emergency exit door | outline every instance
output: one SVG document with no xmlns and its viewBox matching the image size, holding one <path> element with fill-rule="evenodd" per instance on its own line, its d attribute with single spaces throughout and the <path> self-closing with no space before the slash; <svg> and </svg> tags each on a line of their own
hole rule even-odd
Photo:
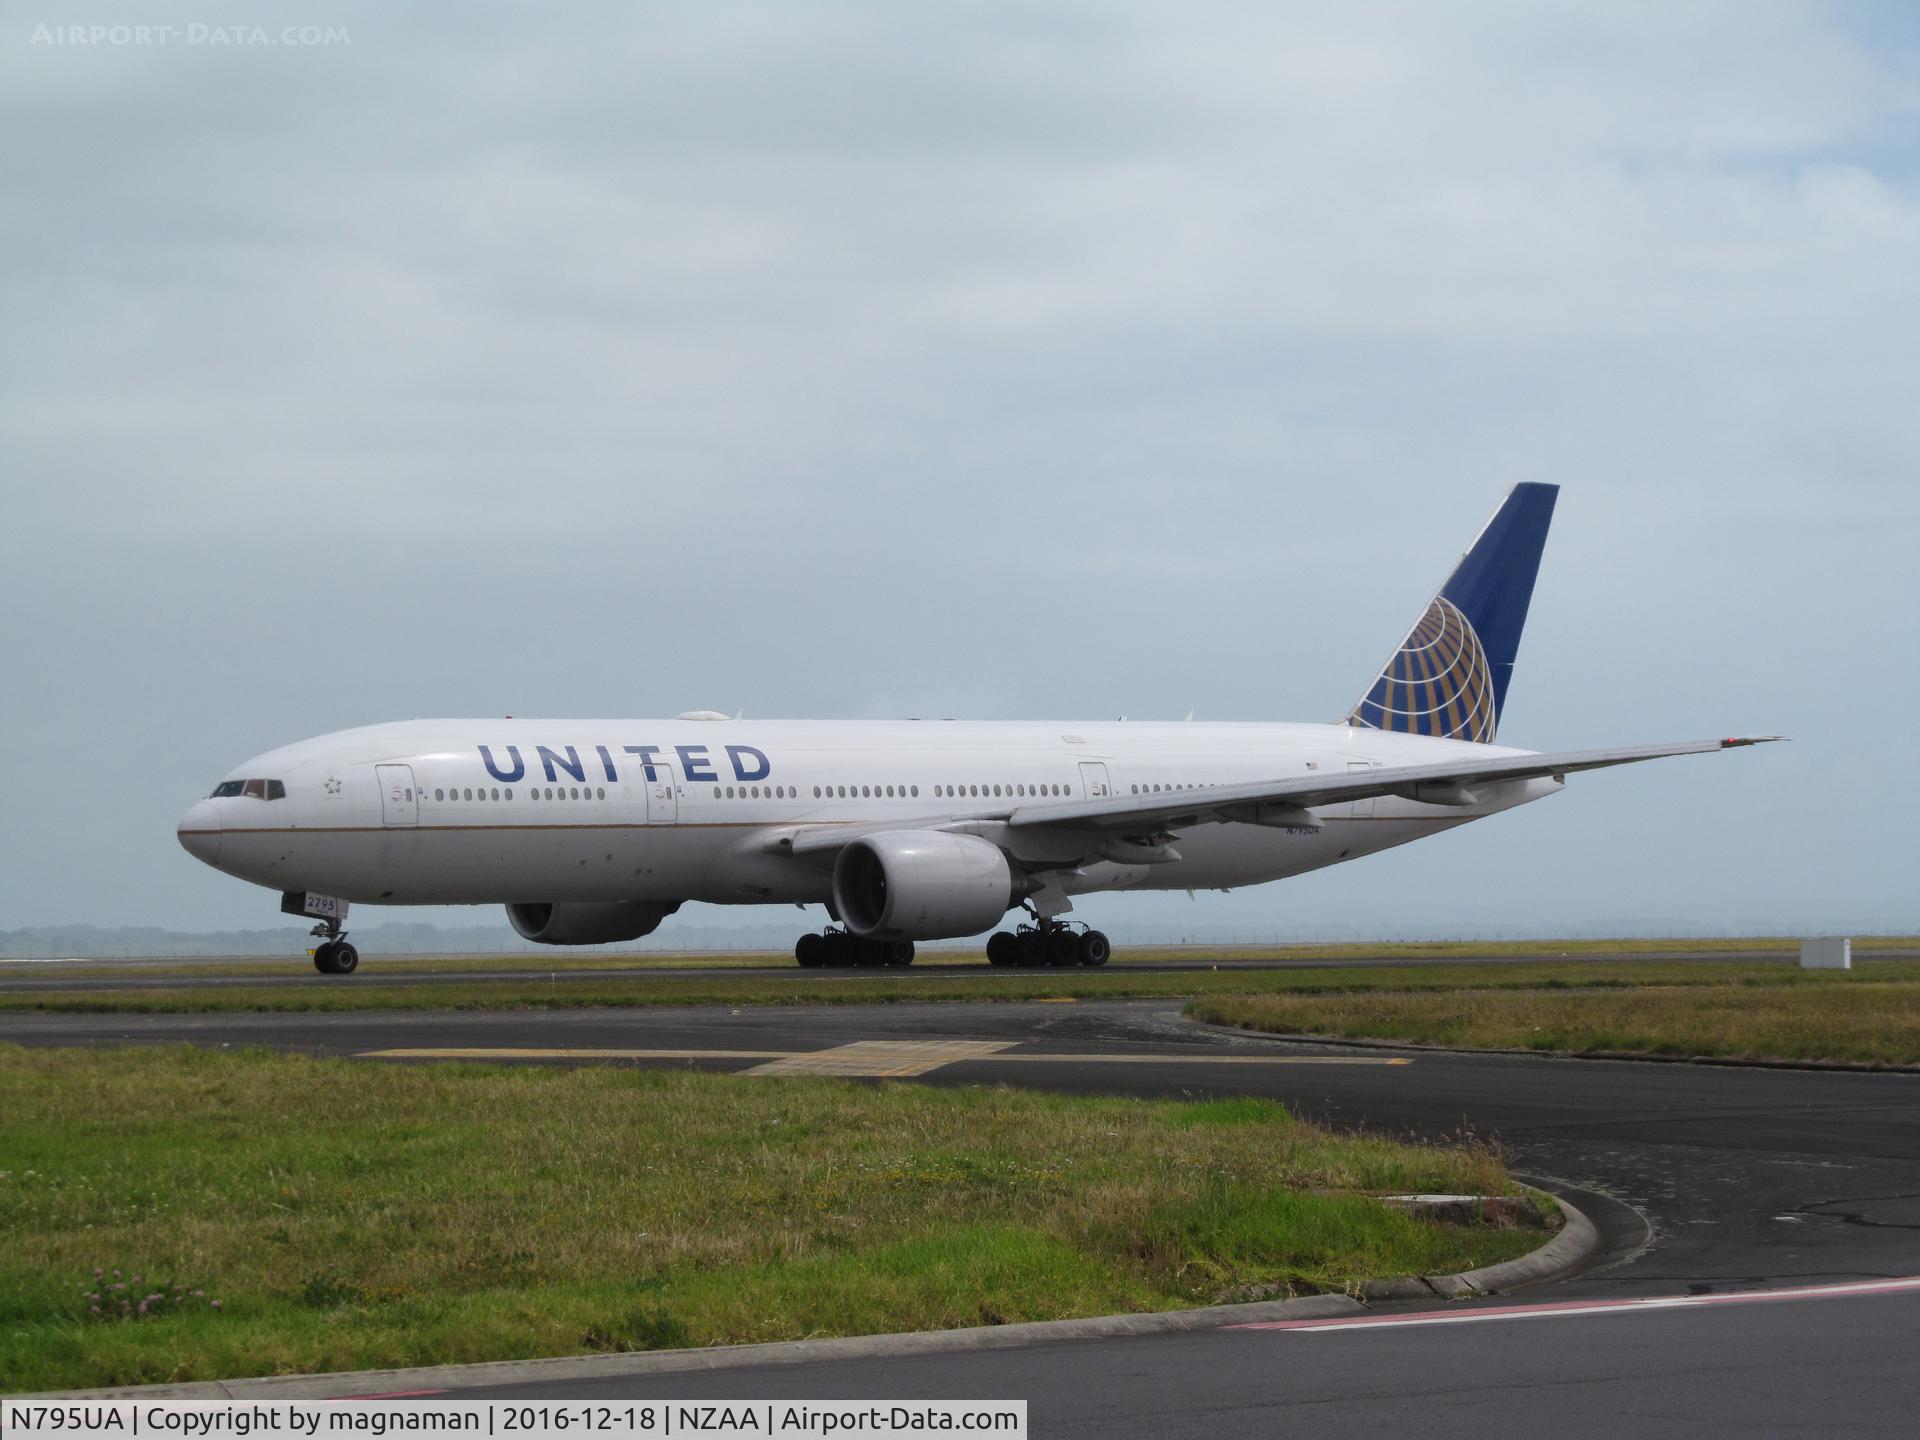
<svg viewBox="0 0 1920 1440">
<path fill-rule="evenodd" d="M 1086 798 L 1093 799 L 1107 798 L 1111 793 L 1108 774 L 1104 763 L 1096 762 L 1081 762 L 1079 766 L 1082 778 L 1083 792 Z"/>
</svg>

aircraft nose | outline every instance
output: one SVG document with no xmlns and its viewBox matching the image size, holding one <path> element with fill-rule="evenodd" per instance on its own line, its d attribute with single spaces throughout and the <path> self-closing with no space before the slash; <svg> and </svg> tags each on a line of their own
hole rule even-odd
<svg viewBox="0 0 1920 1440">
<path fill-rule="evenodd" d="M 181 846 L 203 863 L 213 864 L 217 859 L 221 848 L 223 825 L 218 807 L 208 800 L 202 800 L 193 805 L 179 823 L 177 833 Z"/>
</svg>

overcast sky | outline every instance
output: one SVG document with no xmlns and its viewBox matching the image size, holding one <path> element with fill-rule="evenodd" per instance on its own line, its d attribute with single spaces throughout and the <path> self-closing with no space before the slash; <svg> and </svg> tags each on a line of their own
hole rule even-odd
<svg viewBox="0 0 1920 1440">
<path fill-rule="evenodd" d="M 172 826 L 230 765 L 281 742 L 367 721 L 429 715 L 661 715 L 704 706 L 762 716 L 1337 718 L 1357 697 L 1504 490 L 1523 479 L 1564 485 L 1500 739 L 1542 749 L 1782 731 L 1793 744 L 1579 778 L 1551 802 L 1335 871 L 1228 896 L 1091 898 L 1095 922 L 1426 929 L 1920 928 L 1915 603 L 1920 596 L 1920 10 L 1908 3 L 893 5 L 44 5 L 0 16 L 0 732 L 11 767 L 0 804 L 0 927 L 85 921 L 200 929 L 273 923 L 275 898 L 189 860 Z M 64 25 L 174 25 L 171 37 L 76 44 Z M 338 28 L 318 44 L 271 44 L 289 24 Z"/>
</svg>

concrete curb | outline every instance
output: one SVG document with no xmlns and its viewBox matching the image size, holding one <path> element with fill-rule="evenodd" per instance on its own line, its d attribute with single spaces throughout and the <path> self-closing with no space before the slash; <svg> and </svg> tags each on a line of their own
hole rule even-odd
<svg viewBox="0 0 1920 1440">
<path fill-rule="evenodd" d="M 1920 1066 L 1878 1062 L 1804 1061 L 1761 1058 L 1740 1059 L 1709 1056 L 1666 1056 L 1627 1052 L 1534 1050 L 1513 1048 L 1450 1046 L 1411 1041 L 1264 1031 L 1201 1021 L 1174 1011 L 1187 1026 L 1240 1040 L 1258 1040 L 1333 1047 L 1530 1059 L 1556 1059 L 1701 1066 L 1727 1068 L 1908 1075 L 1920 1074 Z"/>
<path fill-rule="evenodd" d="M 1502 1292 L 1569 1274 L 1599 1248 L 1598 1230 L 1580 1210 L 1555 1196 L 1566 1220 L 1551 1240 L 1527 1255 L 1502 1264 L 1453 1275 L 1385 1279 L 1364 1284 L 1359 1297 L 1323 1295 L 1185 1310 L 882 1335 L 370 1371 L 278 1376 L 67 1392 L 60 1399 L 319 1400 L 404 1391 L 449 1390 L 927 1354 L 978 1352 L 1047 1343 L 1197 1331 L 1281 1320 L 1323 1318 L 1361 1313 L 1364 1301 L 1425 1300 Z"/>
</svg>

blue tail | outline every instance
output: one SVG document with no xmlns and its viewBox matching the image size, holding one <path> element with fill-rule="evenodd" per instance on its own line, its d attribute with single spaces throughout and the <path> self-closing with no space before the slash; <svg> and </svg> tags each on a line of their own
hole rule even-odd
<svg viewBox="0 0 1920 1440">
<path fill-rule="evenodd" d="M 1515 486 L 1347 720 L 1350 724 L 1383 730 L 1492 743 L 1495 738 L 1559 487 L 1550 484 L 1524 483 Z"/>
</svg>

